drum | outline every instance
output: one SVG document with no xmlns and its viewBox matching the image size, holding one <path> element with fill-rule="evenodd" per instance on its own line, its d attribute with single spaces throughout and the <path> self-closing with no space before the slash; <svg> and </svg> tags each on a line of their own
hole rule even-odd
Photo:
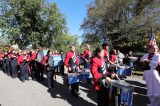
<svg viewBox="0 0 160 106">
<path fill-rule="evenodd" d="M 72 73 L 68 75 L 68 84 L 70 85 L 71 84 L 78 83 L 80 80 L 80 74 L 78 73 Z"/>
<path fill-rule="evenodd" d="M 112 84 L 111 82 L 112 86 L 113 86 L 117 88 L 118 90 L 119 88 L 120 93 L 119 97 L 120 96 L 120 101 L 122 103 L 116 103 L 118 104 L 122 104 L 126 106 L 132 106 L 133 93 L 134 89 L 133 86 L 123 80 L 112 80 Z M 119 100 L 117 101 L 115 102 L 118 102 Z"/>
<path fill-rule="evenodd" d="M 131 67 L 127 66 L 119 66 L 119 68 L 117 72 L 117 74 L 121 77 L 125 77 L 126 79 L 127 72 L 131 70 L 127 70 Z"/>
<path fill-rule="evenodd" d="M 85 70 L 81 71 L 80 76 L 81 76 L 80 79 L 82 81 L 86 81 L 88 79 L 94 78 L 93 77 L 89 69 L 85 68 L 87 69 L 83 69 Z"/>
</svg>

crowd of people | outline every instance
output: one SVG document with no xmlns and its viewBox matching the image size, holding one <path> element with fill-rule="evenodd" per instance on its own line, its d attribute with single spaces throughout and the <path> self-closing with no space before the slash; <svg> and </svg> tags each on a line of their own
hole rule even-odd
<svg viewBox="0 0 160 106">
<path fill-rule="evenodd" d="M 13 49 L 9 51 L 1 51 L 0 54 L 0 67 L 3 72 L 7 75 L 12 77 L 14 80 L 14 78 L 18 78 L 23 82 L 30 79 L 31 76 L 32 80 L 41 81 L 44 79 L 44 74 L 45 72 L 47 76 L 48 88 L 51 89 L 54 85 L 54 81 L 53 79 L 57 69 L 57 71 L 59 70 L 61 75 L 64 76 L 64 67 L 65 65 L 68 69 L 68 74 L 71 74 L 77 72 L 77 71 L 82 69 L 80 58 L 81 57 L 83 58 L 84 67 L 82 68 L 86 68 L 91 69 L 91 72 L 93 76 L 95 89 L 97 92 L 97 98 L 106 98 L 102 96 L 100 96 L 105 88 L 103 87 L 101 93 L 101 88 L 99 88 L 99 82 L 103 84 L 104 80 L 109 81 L 111 81 L 111 78 L 118 76 L 114 73 L 116 72 L 111 72 L 107 71 L 107 67 L 109 68 L 108 64 L 123 64 L 123 60 L 124 56 L 118 49 L 117 52 L 114 48 L 109 54 L 109 44 L 105 43 L 104 43 L 101 48 L 102 49 L 98 48 L 93 52 L 91 51 L 91 47 L 87 43 L 85 51 L 83 52 L 81 56 L 76 55 L 78 54 L 76 52 L 76 48 L 73 44 L 69 46 L 70 50 L 65 54 L 65 59 L 63 53 L 59 53 L 56 51 L 51 51 L 47 49 L 48 50 L 47 54 L 43 57 L 41 61 L 39 61 L 37 57 L 38 53 L 43 49 L 41 48 L 40 48 L 36 50 L 17 50 Z M 56 65 L 56 67 L 49 61 L 49 57 L 55 55 L 60 55 L 63 61 L 61 65 L 57 67 Z M 73 96 L 78 97 L 80 93 L 79 92 L 79 83 L 73 83 L 75 84 L 67 85 L 71 88 L 71 92 Z M 98 100 L 98 104 L 102 104 L 103 103 L 101 99 L 96 99 Z M 100 52 L 103 50 L 103 53 Z M 101 71 L 98 70 L 100 69 Z"/>
<path fill-rule="evenodd" d="M 85 50 L 82 54 L 81 56 L 77 55 L 76 51 L 76 47 L 74 45 L 70 45 L 69 48 L 70 50 L 64 54 L 62 53 L 64 52 L 59 53 L 56 51 L 52 51 L 48 49 L 46 55 L 44 55 L 41 61 L 37 58 L 39 51 L 43 50 L 40 48 L 36 50 L 21 50 L 1 51 L 0 54 L 0 67 L 3 72 L 7 75 L 12 77 L 13 79 L 18 77 L 23 82 L 25 82 L 25 80 L 29 80 L 29 77 L 33 78 L 31 79 L 41 82 L 44 78 L 44 74 L 45 72 L 47 76 L 48 88 L 51 89 L 54 85 L 54 77 L 56 73 L 56 69 L 57 71 L 59 70 L 61 75 L 64 76 L 65 67 L 67 67 L 68 76 L 69 75 L 76 73 L 80 70 L 85 69 L 89 69 L 93 77 L 94 86 L 97 93 L 97 102 L 98 106 L 109 106 L 111 102 L 110 85 L 112 79 L 119 79 L 117 73 L 116 75 L 117 67 L 113 70 L 110 69 L 110 66 L 115 65 L 123 65 L 123 59 L 126 57 L 119 51 L 121 50 L 114 50 L 116 49 L 109 50 L 109 44 L 107 43 L 103 43 L 102 46 L 97 47 L 92 53 L 91 48 L 89 44 L 86 45 L 86 49 Z M 151 70 L 160 69 L 158 66 L 160 66 L 160 56 L 157 52 L 157 46 L 149 46 L 149 53 L 144 55 L 141 59 L 141 62 L 145 63 L 145 66 L 146 70 Z M 79 97 L 80 93 L 79 92 L 79 82 L 71 84 L 68 84 L 68 86 L 71 90 L 71 94 L 75 97 Z M 50 57 L 55 55 L 59 55 L 60 56 L 62 60 L 62 64 L 57 66 L 54 66 L 54 62 L 50 61 L 49 60 Z M 158 71 L 154 71 L 154 74 L 159 81 L 158 83 L 160 82 L 159 78 Z M 153 90 L 148 89 L 148 95 L 152 98 L 153 92 L 149 92 Z M 80 57 L 84 58 L 83 59 L 84 67 L 81 66 L 81 64 Z M 146 80 L 147 81 L 147 88 L 151 88 L 149 87 L 150 86 L 149 82 L 154 80 Z M 147 78 L 146 78 L 148 74 L 146 74 L 148 71 L 145 71 L 145 75 L 145 79 L 149 79 Z M 156 95 L 158 91 L 156 89 L 155 93 Z"/>
</svg>

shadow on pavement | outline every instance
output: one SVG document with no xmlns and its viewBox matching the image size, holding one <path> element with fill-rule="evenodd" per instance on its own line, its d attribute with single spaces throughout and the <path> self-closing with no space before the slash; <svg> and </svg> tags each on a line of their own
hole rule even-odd
<svg viewBox="0 0 160 106">
<path fill-rule="evenodd" d="M 95 104 L 89 102 L 80 96 L 77 98 L 72 96 L 69 90 L 68 91 L 68 87 L 65 80 L 66 78 L 64 77 L 63 79 L 65 84 L 62 84 L 56 81 L 54 81 L 54 87 L 49 90 L 48 89 L 48 93 L 50 93 L 52 98 L 58 98 L 62 99 L 66 101 L 72 106 L 95 106 Z M 39 82 L 46 87 L 47 87 L 47 80 L 45 77 L 44 81 Z"/>
</svg>

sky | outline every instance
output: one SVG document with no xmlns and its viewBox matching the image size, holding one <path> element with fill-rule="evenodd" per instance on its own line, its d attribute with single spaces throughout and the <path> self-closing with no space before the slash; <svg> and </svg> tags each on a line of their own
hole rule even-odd
<svg viewBox="0 0 160 106">
<path fill-rule="evenodd" d="M 84 17 L 88 16 L 87 15 L 87 5 L 91 2 L 93 1 L 91 0 L 47 0 L 50 2 L 55 2 L 60 10 L 62 14 L 63 13 L 65 15 L 67 23 L 68 31 L 69 34 L 81 36 L 84 33 L 82 32 L 84 31 L 80 30 L 80 26 L 83 22 Z M 80 41 L 83 39 L 79 39 Z"/>
</svg>

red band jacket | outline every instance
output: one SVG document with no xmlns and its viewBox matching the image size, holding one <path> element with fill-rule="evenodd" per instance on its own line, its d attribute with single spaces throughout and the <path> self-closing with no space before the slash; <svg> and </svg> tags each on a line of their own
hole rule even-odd
<svg viewBox="0 0 160 106">
<path fill-rule="evenodd" d="M 16 56 L 12 53 L 10 53 L 9 56 L 11 59 L 15 58 Z"/>
<path fill-rule="evenodd" d="M 102 49 L 104 50 L 104 61 L 107 62 L 109 61 L 109 54 L 107 50 L 106 49 Z"/>
<path fill-rule="evenodd" d="M 106 77 L 111 75 L 106 69 L 105 63 L 104 60 L 99 57 L 95 56 L 97 57 L 92 58 L 91 63 L 91 72 L 93 76 L 94 82 L 95 90 L 100 90 L 100 81 L 99 83 L 100 79 L 106 79 Z"/>
<path fill-rule="evenodd" d="M 35 60 L 37 56 L 37 53 L 35 52 L 33 52 L 31 57 L 31 61 Z"/>
<path fill-rule="evenodd" d="M 78 64 L 79 66 L 79 59 L 77 57 L 75 52 L 70 51 L 66 53 L 66 56 L 64 62 L 65 66 L 70 67 L 71 67 L 71 69 L 75 68 Z M 70 71 L 69 69 L 68 71 Z"/>
<path fill-rule="evenodd" d="M 25 61 L 30 61 L 30 56 L 28 54 L 26 55 L 21 54 L 18 58 L 18 64 L 19 64 Z"/>
<path fill-rule="evenodd" d="M 42 61 L 41 64 L 44 65 L 47 63 L 48 57 L 49 56 L 44 56 Z"/>
<path fill-rule="evenodd" d="M 115 64 L 117 64 L 118 63 L 117 58 L 117 56 L 112 54 L 111 56 L 110 54 L 110 61 Z"/>
<path fill-rule="evenodd" d="M 83 54 L 82 57 L 87 60 L 88 60 L 88 63 L 90 61 L 91 57 L 91 51 L 87 49 L 86 49 Z"/>
</svg>

